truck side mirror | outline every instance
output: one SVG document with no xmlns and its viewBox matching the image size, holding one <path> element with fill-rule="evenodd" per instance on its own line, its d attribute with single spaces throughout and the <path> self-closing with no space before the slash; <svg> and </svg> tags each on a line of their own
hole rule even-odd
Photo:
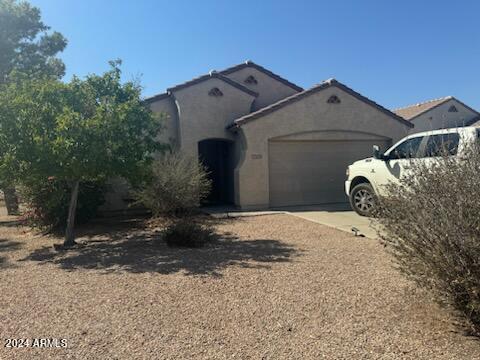
<svg viewBox="0 0 480 360">
<path fill-rule="evenodd" d="M 373 156 L 375 159 L 384 160 L 384 159 L 383 152 L 382 154 L 378 145 L 373 145 Z"/>
</svg>

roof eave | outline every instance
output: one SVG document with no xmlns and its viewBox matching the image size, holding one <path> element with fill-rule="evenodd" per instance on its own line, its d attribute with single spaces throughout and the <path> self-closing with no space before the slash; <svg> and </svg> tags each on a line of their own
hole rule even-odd
<svg viewBox="0 0 480 360">
<path fill-rule="evenodd" d="M 316 86 L 299 93 L 292 95 L 277 102 L 261 109 L 256 112 L 246 115 L 235 120 L 234 123 L 239 127 L 244 124 L 264 116 L 280 109 L 303 98 L 330 87 L 335 86 L 362 101 L 372 106 L 408 127 L 413 128 L 413 124 L 396 114 L 364 96 L 334 79 L 329 79 Z M 231 124 L 229 128 L 234 127 Z"/>
<path fill-rule="evenodd" d="M 179 85 L 174 86 L 167 89 L 167 92 L 173 92 L 178 91 L 197 84 L 215 78 L 220 80 L 248 94 L 253 97 L 258 97 L 258 93 L 242 85 L 227 77 L 222 75 L 217 72 L 212 72 L 209 74 L 207 74 Z"/>
</svg>

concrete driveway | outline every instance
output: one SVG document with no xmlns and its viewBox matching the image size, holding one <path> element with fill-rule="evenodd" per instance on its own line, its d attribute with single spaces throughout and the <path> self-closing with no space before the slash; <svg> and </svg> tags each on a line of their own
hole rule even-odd
<svg viewBox="0 0 480 360">
<path fill-rule="evenodd" d="M 299 217 L 307 220 L 335 228 L 347 232 L 352 233 L 352 227 L 358 228 L 360 234 L 370 238 L 377 238 L 376 232 L 371 225 L 372 220 L 358 215 L 351 209 L 349 204 L 345 203 L 340 204 L 318 205 L 290 207 L 278 208 L 267 211 L 244 211 L 228 207 L 217 207 L 203 208 L 203 211 L 215 217 L 231 217 L 254 216 L 284 213 Z"/>
<path fill-rule="evenodd" d="M 372 226 L 372 220 L 368 218 L 360 216 L 350 209 L 350 205 L 345 203 L 335 204 L 311 206 L 288 207 L 277 210 L 284 211 L 294 216 L 325 225 L 344 231 L 352 233 L 352 226 L 358 229 L 360 234 L 370 238 L 377 238 L 376 232 Z"/>
</svg>

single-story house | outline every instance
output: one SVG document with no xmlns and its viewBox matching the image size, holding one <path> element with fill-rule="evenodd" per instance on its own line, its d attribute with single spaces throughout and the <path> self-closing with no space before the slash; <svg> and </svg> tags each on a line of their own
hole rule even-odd
<svg viewBox="0 0 480 360">
<path fill-rule="evenodd" d="M 160 141 L 169 143 L 177 149 L 200 159 L 209 169 L 213 187 L 209 202 L 213 204 L 231 204 L 243 209 L 260 209 L 287 206 L 334 203 L 347 201 L 343 188 L 347 166 L 357 160 L 371 155 L 373 144 L 385 149 L 414 130 L 425 114 L 436 120 L 438 111 L 455 106 L 456 113 L 467 120 L 479 114 L 453 98 L 440 102 L 434 106 L 428 106 L 428 111 L 390 111 L 335 79 L 330 79 L 305 90 L 289 81 L 257 64 L 249 61 L 221 71 L 214 71 L 179 85 L 169 88 L 166 92 L 146 99 L 152 111 L 168 115 Z M 123 207 L 119 190 L 116 196 L 110 194 L 106 208 L 117 209 Z"/>
<path fill-rule="evenodd" d="M 393 110 L 398 115 L 411 122 L 415 126 L 410 130 L 413 133 L 424 131 L 435 130 L 445 128 L 469 126 L 480 119 L 480 113 L 465 104 L 452 96 L 448 96 L 439 99 L 435 99 Z"/>
</svg>

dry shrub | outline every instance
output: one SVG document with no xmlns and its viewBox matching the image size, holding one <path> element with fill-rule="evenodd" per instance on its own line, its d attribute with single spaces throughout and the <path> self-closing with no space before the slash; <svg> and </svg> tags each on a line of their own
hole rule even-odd
<svg viewBox="0 0 480 360">
<path fill-rule="evenodd" d="M 168 246 L 173 247 L 189 247 L 196 248 L 201 247 L 217 238 L 213 228 L 209 225 L 195 222 L 188 218 L 183 218 L 176 221 L 167 227 L 163 237 Z"/>
<path fill-rule="evenodd" d="M 173 152 L 164 154 L 156 160 L 152 166 L 152 173 L 149 182 L 140 190 L 135 192 L 134 195 L 139 203 L 143 204 L 147 208 L 152 211 L 154 216 L 165 215 L 177 215 L 190 212 L 200 205 L 201 201 L 207 197 L 210 191 L 211 185 L 207 172 L 203 165 L 199 163 L 198 159 L 184 154 L 180 152 Z"/>
<path fill-rule="evenodd" d="M 440 304 L 447 305 L 468 322 L 474 332 L 480 334 L 480 153 L 477 147 L 460 156 L 443 156 L 439 158 L 429 158 L 430 164 L 409 159 L 409 176 L 401 179 L 399 184 L 391 184 L 387 186 L 388 196 L 380 197 L 377 218 L 381 229 L 380 236 L 393 255 L 400 270 L 421 286 L 433 291 Z"/>
<path fill-rule="evenodd" d="M 163 238 L 169 247 L 201 247 L 206 243 L 216 238 L 214 229 L 204 221 L 193 215 L 203 199 L 207 197 L 212 186 L 205 168 L 196 157 L 190 156 L 180 152 L 170 152 L 164 154 L 153 163 L 150 181 L 135 193 L 136 200 L 152 211 L 153 217 L 166 219 L 166 228 Z"/>
</svg>

